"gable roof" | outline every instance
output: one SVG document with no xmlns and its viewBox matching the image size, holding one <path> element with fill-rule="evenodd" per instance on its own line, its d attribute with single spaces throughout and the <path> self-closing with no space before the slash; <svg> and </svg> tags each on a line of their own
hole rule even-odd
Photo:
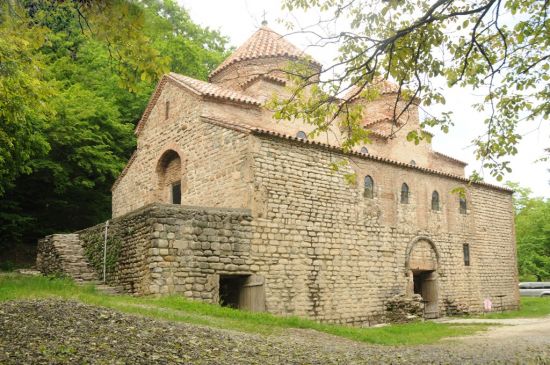
<svg viewBox="0 0 550 365">
<path fill-rule="evenodd" d="M 261 106 L 262 102 L 255 98 L 235 90 L 223 87 L 217 84 L 214 84 L 171 72 L 168 77 L 170 77 L 185 87 L 196 93 L 197 95 L 202 96 L 210 97 L 218 99 L 226 100 L 259 106 Z"/>
<path fill-rule="evenodd" d="M 235 90 L 223 87 L 219 85 L 206 82 L 172 72 L 162 77 L 153 93 L 145 110 L 140 120 L 137 124 L 134 132 L 137 136 L 144 127 L 145 122 L 148 118 L 158 99 L 165 85 L 169 82 L 198 96 L 251 105 L 258 107 L 262 105 L 262 101 Z"/>
<path fill-rule="evenodd" d="M 281 77 L 275 76 L 277 75 L 265 74 L 262 74 L 258 75 L 254 75 L 245 80 L 239 84 L 240 88 L 244 89 L 248 88 L 251 84 L 258 80 L 265 80 L 279 85 L 284 86 L 287 84 L 287 80 Z"/>
<path fill-rule="evenodd" d="M 442 153 L 437 151 L 434 151 L 432 152 L 441 157 L 456 163 L 464 166 L 468 165 L 468 163 L 448 155 Z"/>
<path fill-rule="evenodd" d="M 210 74 L 209 79 L 211 79 L 223 70 L 237 62 L 241 61 L 272 57 L 287 57 L 291 59 L 310 58 L 308 55 L 285 39 L 284 37 L 266 26 L 261 26 L 253 35 L 225 60 Z M 312 60 L 314 65 L 321 67 L 319 62 Z"/>
</svg>

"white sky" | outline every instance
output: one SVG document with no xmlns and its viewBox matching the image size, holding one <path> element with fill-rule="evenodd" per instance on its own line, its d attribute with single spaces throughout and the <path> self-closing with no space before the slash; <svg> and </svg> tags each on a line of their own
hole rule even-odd
<svg viewBox="0 0 550 365">
<path fill-rule="evenodd" d="M 291 14 L 281 10 L 280 0 L 177 0 L 181 5 L 188 10 L 194 22 L 218 30 L 230 39 L 230 44 L 237 47 L 245 41 L 259 27 L 265 13 L 270 27 L 281 34 L 286 34 L 290 31 L 277 22 L 278 18 L 304 25 L 315 23 L 318 19 L 318 14 L 314 13 L 301 14 L 295 13 Z M 431 108 L 430 112 L 445 111 L 452 111 L 455 125 L 447 135 L 436 130 L 432 143 L 433 149 L 468 162 L 467 176 L 476 168 L 488 182 L 497 183 L 487 172 L 484 174 L 474 156 L 474 148 L 470 146 L 473 138 L 483 133 L 484 123 L 484 115 L 477 112 L 470 106 L 480 99 L 479 93 L 456 88 L 445 91 L 447 105 L 436 108 Z M 518 182 L 523 186 L 531 188 L 536 196 L 544 196 L 550 198 L 550 162 L 534 162 L 543 155 L 543 149 L 550 146 L 550 123 L 546 122 L 529 122 L 521 126 L 520 133 L 524 136 L 519 146 L 519 153 L 511 159 L 512 173 L 508 174 L 504 179 Z M 306 51 L 327 67 L 337 54 L 334 47 L 310 48 Z M 305 35 L 292 35 L 287 39 L 302 49 L 311 43 Z"/>
</svg>

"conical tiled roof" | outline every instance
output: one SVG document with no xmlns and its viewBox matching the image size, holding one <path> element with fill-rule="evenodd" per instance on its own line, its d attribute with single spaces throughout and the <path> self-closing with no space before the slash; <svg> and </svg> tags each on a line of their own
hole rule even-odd
<svg viewBox="0 0 550 365">
<path fill-rule="evenodd" d="M 210 79 L 232 64 L 241 61 L 248 60 L 271 57 L 287 57 L 291 59 L 297 59 L 309 56 L 289 42 L 281 35 L 266 26 L 262 26 L 242 45 L 231 55 L 218 66 L 210 75 Z M 322 65 L 315 60 L 311 60 L 314 64 L 320 67 Z"/>
</svg>

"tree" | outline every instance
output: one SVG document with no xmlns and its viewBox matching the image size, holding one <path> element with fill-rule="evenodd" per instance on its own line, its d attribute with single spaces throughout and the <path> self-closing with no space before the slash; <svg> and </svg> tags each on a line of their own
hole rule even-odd
<svg viewBox="0 0 550 365">
<path fill-rule="evenodd" d="M 216 32 L 202 28 L 192 22 L 185 10 L 168 0 L 120 1 L 109 2 L 28 0 L 4 5 L 0 25 L 0 87 L 0 117 L 0 255 L 6 248 L 22 242 L 34 244 L 39 237 L 56 232 L 72 231 L 99 223 L 110 217 L 111 199 L 110 189 L 135 147 L 134 127 L 139 120 L 160 75 L 169 70 L 204 79 L 225 55 L 227 39 Z M 127 26 L 131 27 L 120 34 L 112 34 Z M 11 145 L 3 143 L 3 138 L 13 141 Z M 118 15 L 114 10 L 116 5 L 122 12 Z"/>
<path fill-rule="evenodd" d="M 516 236 L 518 256 L 518 267 L 520 276 L 527 280 L 533 277 L 538 281 L 550 279 L 550 199 L 536 198 L 532 198 L 530 190 L 519 186 L 519 184 L 508 182 L 506 185 L 515 190 L 514 199 L 516 232 Z"/>
<path fill-rule="evenodd" d="M 45 103 L 50 93 L 50 89 L 47 82 L 40 77 L 40 71 L 42 67 L 42 58 L 33 56 L 45 41 L 45 30 L 39 26 L 32 30 L 27 28 L 19 19 L 6 17 L 4 13 L 0 13 L 0 161 L 0 197 L 20 173 L 30 173 L 32 159 L 47 152 L 49 147 L 43 135 L 40 134 L 40 126 L 44 124 L 51 111 Z"/>
<path fill-rule="evenodd" d="M 398 131 L 396 120 L 420 97 L 423 106 L 445 102 L 444 97 L 431 80 L 444 79 L 448 86 L 468 86 L 485 92 L 485 99 L 475 106 L 489 115 L 485 121 L 486 133 L 475 140 L 476 155 L 499 181 L 510 168 L 506 157 L 517 153 L 517 145 L 521 137 L 517 130 L 519 121 L 547 120 L 550 113 L 550 24 L 548 18 L 549 0 L 493 0 L 471 1 L 443 0 L 393 0 L 371 1 L 343 0 L 283 0 L 283 6 L 288 10 L 317 8 L 326 16 L 316 24 L 294 30 L 317 38 L 312 45 L 321 47 L 330 44 L 338 44 L 340 53 L 334 64 L 318 73 L 312 73 L 310 68 L 297 67 L 288 71 L 294 76 L 296 85 L 292 97 L 276 105 L 276 116 L 282 119 L 302 118 L 315 126 L 317 132 L 325 131 L 330 124 L 339 123 L 350 131 L 343 148 L 349 148 L 368 139 L 360 125 L 360 112 L 349 104 L 355 96 L 376 97 L 377 90 L 374 85 L 377 78 L 394 79 L 398 85 L 396 105 L 401 101 L 406 103 L 406 109 L 394 108 L 393 120 Z M 440 116 L 427 118 L 421 125 L 441 128 L 445 133 L 453 123 L 448 112 Z M 349 23 L 349 29 L 338 32 L 331 31 L 331 25 Z M 418 141 L 429 136 L 418 132 L 411 132 L 407 139 Z M 314 86 L 319 76 L 322 80 L 318 86 Z"/>
</svg>

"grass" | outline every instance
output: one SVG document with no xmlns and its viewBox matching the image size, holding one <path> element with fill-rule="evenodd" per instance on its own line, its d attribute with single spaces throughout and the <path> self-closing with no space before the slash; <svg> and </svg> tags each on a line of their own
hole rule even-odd
<svg viewBox="0 0 550 365">
<path fill-rule="evenodd" d="M 296 317 L 288 317 L 277 316 L 266 313 L 252 313 L 189 300 L 179 296 L 153 297 L 134 297 L 126 295 L 110 296 L 98 293 L 93 286 L 77 286 L 71 280 L 43 277 L 30 277 L 12 273 L 0 274 L 0 301 L 23 299 L 56 298 L 77 300 L 87 304 L 108 307 L 122 312 L 150 317 L 157 319 L 203 325 L 219 328 L 262 334 L 276 334 L 290 328 L 309 329 L 368 343 L 387 345 L 406 345 L 434 343 L 443 338 L 470 335 L 488 328 L 488 324 L 445 324 L 430 322 L 422 322 L 373 328 L 362 328 L 339 325 L 321 324 L 314 321 Z"/>
<path fill-rule="evenodd" d="M 521 297 L 520 308 L 519 310 L 484 314 L 475 317 L 479 318 L 498 319 L 524 318 L 528 318 L 539 317 L 550 315 L 550 297 L 544 297 L 540 298 L 534 297 Z"/>
</svg>

